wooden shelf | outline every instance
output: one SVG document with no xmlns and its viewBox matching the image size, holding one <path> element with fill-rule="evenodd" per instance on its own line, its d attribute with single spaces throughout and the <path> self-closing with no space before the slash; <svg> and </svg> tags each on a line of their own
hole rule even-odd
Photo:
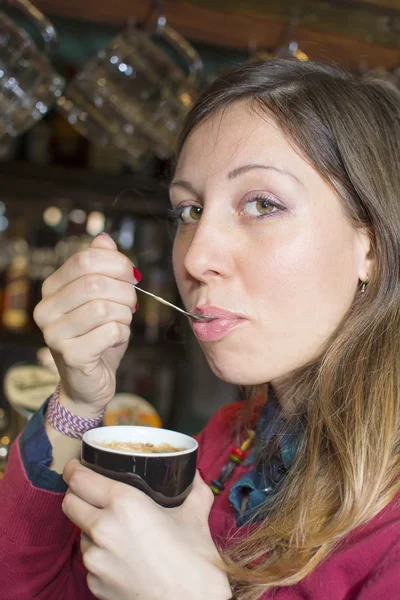
<svg viewBox="0 0 400 600">
<path fill-rule="evenodd" d="M 399 3 L 394 0 L 361 0 L 357 2 L 308 0 L 299 0 L 294 7 L 292 0 L 228 0 L 165 0 L 165 11 L 168 23 L 190 40 L 237 50 L 247 50 L 250 46 L 261 49 L 274 48 L 282 38 L 285 25 L 291 19 L 295 19 L 297 24 L 293 28 L 292 33 L 300 45 L 301 49 L 314 59 L 328 59 L 350 67 L 358 65 L 363 61 L 370 68 L 382 67 L 395 68 L 400 61 L 400 18 Z M 129 19 L 143 20 L 148 13 L 150 2 L 132 2 L 128 0 L 115 0 L 111 3 L 104 0 L 87 0 L 83 3 L 79 0 L 37 0 L 36 5 L 48 14 L 98 23 L 124 26 Z"/>
<path fill-rule="evenodd" d="M 167 185 L 154 179 L 136 175 L 109 175 L 78 168 L 71 168 L 51 166 L 40 167 L 24 161 L 13 161 L 9 162 L 0 162 L 0 177 L 2 184 L 2 199 L 12 200 L 16 199 L 31 200 L 39 210 L 42 203 L 48 204 L 50 198 L 58 204 L 67 203 L 76 203 L 83 208 L 98 205 L 111 208 L 115 199 L 119 198 L 113 209 L 114 211 L 131 212 L 139 216 L 164 216 L 169 203 Z"/>
</svg>

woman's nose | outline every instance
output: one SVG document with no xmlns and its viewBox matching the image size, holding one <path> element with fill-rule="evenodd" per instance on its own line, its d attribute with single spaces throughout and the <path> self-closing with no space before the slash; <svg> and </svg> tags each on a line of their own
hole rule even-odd
<svg viewBox="0 0 400 600">
<path fill-rule="evenodd" d="M 208 224 L 202 221 L 196 228 L 193 236 L 189 242 L 186 249 L 183 263 L 186 270 L 192 277 L 200 281 L 205 281 L 211 278 L 218 277 L 227 277 L 232 273 L 234 261 L 233 252 L 233 246 L 231 242 L 231 235 L 226 228 Z"/>
</svg>

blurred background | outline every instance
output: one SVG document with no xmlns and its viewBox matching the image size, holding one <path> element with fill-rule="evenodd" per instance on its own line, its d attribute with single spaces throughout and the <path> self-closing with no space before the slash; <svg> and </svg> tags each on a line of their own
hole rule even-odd
<svg viewBox="0 0 400 600">
<path fill-rule="evenodd" d="M 308 0 L 174 0 L 150 2 L 87 0 L 9 0 L 0 3 L 0 469 L 7 459 L 9 444 L 55 386 L 57 376 L 41 335 L 32 318 L 33 309 L 40 300 L 42 282 L 78 249 L 86 247 L 98 232 L 107 231 L 143 274 L 142 287 L 180 305 L 170 262 L 173 227 L 167 220 L 167 187 L 174 144 L 185 114 L 204 85 L 234 66 L 256 58 L 286 57 L 292 60 L 321 59 L 360 72 L 372 71 L 397 83 L 400 76 L 400 2 L 393 0 L 360 0 L 356 2 Z M 200 352 L 184 317 L 141 295 L 139 312 L 135 315 L 129 349 L 118 372 L 117 395 L 104 424 L 135 422 L 181 430 L 193 435 L 219 406 L 240 398 L 240 391 L 215 379 Z"/>
</svg>

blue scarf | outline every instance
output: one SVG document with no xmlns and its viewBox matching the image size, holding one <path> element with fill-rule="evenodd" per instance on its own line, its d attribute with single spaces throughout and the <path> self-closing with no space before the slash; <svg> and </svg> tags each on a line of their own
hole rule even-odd
<svg viewBox="0 0 400 600">
<path fill-rule="evenodd" d="M 299 428 L 291 432 L 283 431 L 284 421 L 278 402 L 271 386 L 269 386 L 268 399 L 258 419 L 255 432 L 255 439 L 252 451 L 244 462 L 245 465 L 254 465 L 253 469 L 242 476 L 232 485 L 229 497 L 235 513 L 236 521 L 238 527 L 242 526 L 250 521 L 261 506 L 267 511 L 272 506 L 275 495 L 288 470 L 294 461 L 300 434 Z M 270 459 L 266 465 L 262 458 L 262 451 L 275 441 L 277 435 L 280 435 L 279 449 Z M 245 513 L 241 509 L 244 497 L 248 498 Z"/>
</svg>

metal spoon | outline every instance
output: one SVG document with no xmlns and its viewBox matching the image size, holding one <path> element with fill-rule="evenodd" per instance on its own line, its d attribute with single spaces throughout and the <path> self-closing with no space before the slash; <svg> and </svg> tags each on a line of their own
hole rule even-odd
<svg viewBox="0 0 400 600">
<path fill-rule="evenodd" d="M 151 297 L 159 302 L 163 304 L 171 307 L 193 320 L 198 321 L 207 322 L 211 322 L 219 317 L 208 316 L 197 314 L 190 313 L 163 299 L 133 284 L 131 284 L 135 289 Z"/>
</svg>

